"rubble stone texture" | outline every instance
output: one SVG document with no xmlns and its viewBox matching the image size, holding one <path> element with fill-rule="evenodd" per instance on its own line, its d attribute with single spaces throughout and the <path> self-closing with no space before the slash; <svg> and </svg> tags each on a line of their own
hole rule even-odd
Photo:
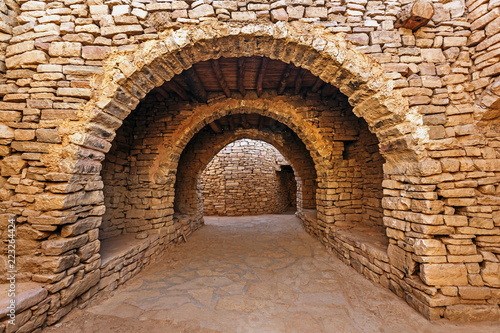
<svg viewBox="0 0 500 333">
<path fill-rule="evenodd" d="M 233 142 L 221 150 L 207 166 L 201 175 L 201 190 L 203 198 L 203 211 L 205 215 L 234 216 L 281 213 L 296 205 L 296 184 L 294 178 L 293 171 L 282 170 L 282 166 L 290 164 L 275 147 L 262 141 L 244 139 Z"/>
<path fill-rule="evenodd" d="M 238 139 L 264 140 L 276 146 L 291 163 L 297 179 L 297 213 L 308 231 L 342 260 L 369 279 L 389 289 L 429 319 L 472 320 L 499 320 L 500 284 L 500 64 L 500 2 L 496 0 L 434 1 L 434 17 L 424 26 L 414 31 L 393 26 L 406 1 L 207 1 L 7 0 L 0 2 L 0 231 L 4 241 L 9 218 L 17 219 L 17 280 L 36 291 L 41 285 L 47 292 L 27 292 L 26 308 L 19 315 L 18 326 L 8 331 L 32 331 L 57 322 L 74 308 L 81 307 L 122 284 L 170 247 L 184 241 L 203 224 L 201 194 L 196 183 L 203 168 L 220 149 Z M 217 121 L 233 115 L 271 119 L 275 125 L 240 122 L 243 128 L 218 128 Z M 123 252 L 106 245 L 106 239 L 138 240 Z M 205 135 L 221 138 L 205 145 L 198 140 Z M 7 272 L 6 255 L 0 258 L 0 272 Z M 6 325 L 6 316 L 0 318 L 0 332 Z M 0 242 L 0 252 L 7 253 L 6 242 Z"/>
</svg>

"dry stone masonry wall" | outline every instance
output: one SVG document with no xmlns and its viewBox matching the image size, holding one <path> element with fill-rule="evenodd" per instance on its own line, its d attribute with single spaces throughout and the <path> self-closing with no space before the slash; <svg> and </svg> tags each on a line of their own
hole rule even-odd
<svg viewBox="0 0 500 333">
<path fill-rule="evenodd" d="M 433 1 L 434 15 L 428 24 L 414 31 L 393 25 L 406 1 L 213 1 L 112 1 L 88 0 L 40 1 L 10 0 L 0 3 L 0 205 L 2 238 L 10 217 L 18 223 L 18 281 L 30 290 L 19 326 L 11 330 L 31 331 L 45 324 L 53 324 L 76 306 L 83 306 L 109 285 L 111 289 L 135 273 L 164 249 L 184 239 L 202 223 L 198 217 L 174 216 L 177 164 L 190 140 L 209 122 L 232 113 L 258 113 L 287 125 L 304 143 L 316 168 L 316 212 L 298 212 L 310 231 L 359 272 L 395 292 L 429 319 L 472 320 L 498 320 L 500 316 L 500 179 L 498 38 L 500 29 L 499 1 L 493 0 L 459 1 Z M 170 97 L 161 101 L 144 99 L 147 93 L 198 62 L 221 57 L 263 56 L 293 63 L 338 88 L 342 94 L 323 98 L 321 93 L 276 96 L 276 92 L 250 93 L 243 97 L 235 91 L 227 98 L 221 93 L 209 91 L 208 104 L 189 102 Z M 380 187 L 373 181 L 351 187 L 343 185 L 341 168 L 351 165 L 349 154 L 361 152 L 344 142 L 364 140 L 370 148 L 374 141 L 343 117 L 347 115 L 347 99 L 355 115 L 365 119 L 369 130 L 377 136 L 384 164 L 382 210 L 377 206 Z M 131 233 L 145 239 L 140 246 L 103 262 L 98 228 L 103 238 Z M 342 224 L 360 220 L 377 227 L 382 211 L 388 246 L 382 251 Z M 361 186 L 369 189 L 366 200 L 356 196 Z M 363 156 L 382 162 L 371 148 Z M 355 206 L 352 211 L 339 201 L 341 197 Z M 6 263 L 2 256 L 0 271 L 5 272 Z M 371 179 L 378 179 L 380 172 L 369 173 Z M 127 180 L 114 174 L 121 169 Z"/>
<path fill-rule="evenodd" d="M 233 216 L 281 213 L 290 208 L 295 206 L 295 202 L 290 202 L 289 191 L 296 192 L 296 187 L 293 183 L 293 178 L 287 177 L 293 173 L 284 174 L 281 167 L 290 163 L 271 145 L 261 141 L 244 139 L 233 142 L 220 151 L 208 165 L 201 175 L 201 188 L 203 199 L 203 210 L 205 215 Z"/>
</svg>

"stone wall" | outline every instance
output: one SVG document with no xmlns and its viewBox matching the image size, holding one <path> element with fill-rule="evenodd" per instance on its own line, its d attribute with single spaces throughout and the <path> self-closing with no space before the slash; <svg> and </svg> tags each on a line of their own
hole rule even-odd
<svg viewBox="0 0 500 333">
<path fill-rule="evenodd" d="M 262 141 L 244 139 L 233 142 L 220 151 L 207 166 L 201 176 L 201 188 L 203 199 L 203 209 L 205 215 L 233 216 L 281 213 L 290 208 L 295 206 L 295 202 L 290 202 L 288 193 L 289 185 L 284 175 L 280 176 L 281 166 L 289 164 L 276 148 Z"/>
<path fill-rule="evenodd" d="M 0 74 L 0 169 L 0 210 L 2 221 L 13 215 L 23 232 L 19 237 L 25 251 L 18 254 L 19 279 L 40 282 L 50 291 L 50 324 L 88 297 L 87 290 L 98 283 L 99 259 L 98 229 L 105 209 L 100 170 L 118 128 L 149 91 L 200 61 L 225 57 L 266 56 L 299 66 L 340 89 L 356 115 L 365 119 L 371 132 L 377 136 L 383 159 L 383 220 L 390 243 L 387 249 L 389 287 L 429 318 L 498 320 L 499 310 L 500 158 L 498 133 L 498 69 L 496 49 L 499 26 L 498 0 L 434 2 L 435 13 L 429 24 L 416 30 L 394 28 L 393 24 L 405 1 L 314 1 L 257 3 L 225 1 L 204 2 L 140 2 L 67 0 L 63 1 L 17 1 L 20 6 L 16 29 L 0 26 L 0 67 L 5 53 L 5 75 Z M 329 113 L 328 105 L 338 103 L 336 98 L 321 99 L 321 93 L 300 97 L 264 92 L 263 97 L 210 95 L 208 106 L 168 99 L 162 106 L 135 109 L 133 115 L 139 115 L 129 156 L 130 172 L 124 231 L 160 233 L 168 241 L 181 239 L 173 214 L 177 163 L 189 140 L 210 121 L 229 112 L 249 112 L 249 106 L 291 127 L 309 151 L 317 172 L 315 234 L 332 248 L 336 224 L 348 217 L 338 213 L 335 200 L 339 186 L 335 168 L 344 153 L 344 141 L 352 141 L 350 133 L 334 121 L 338 107 Z M 346 242 L 344 257 L 358 249 Z M 5 1 L 10 10 L 17 13 L 15 2 Z M 61 299 L 68 301 L 71 294 L 70 306 L 61 306 Z M 43 324 L 46 315 L 40 311 L 39 325 Z M 2 260 L 0 272 L 7 271 Z M 1 7 L 2 15 L 12 16 Z M 187 230 L 196 230 L 197 222 Z"/>
</svg>

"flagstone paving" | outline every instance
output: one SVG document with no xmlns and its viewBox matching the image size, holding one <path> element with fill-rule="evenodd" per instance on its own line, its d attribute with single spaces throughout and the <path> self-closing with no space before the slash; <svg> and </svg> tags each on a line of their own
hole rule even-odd
<svg viewBox="0 0 500 333">
<path fill-rule="evenodd" d="M 85 309 L 74 311 L 61 322 L 44 330 L 50 332 L 192 332 L 465 332 L 500 332 L 500 323 L 483 323 L 461 324 L 445 322 L 429 322 L 390 291 L 372 283 L 344 264 L 331 254 L 316 240 L 303 230 L 300 220 L 293 215 L 264 215 L 249 217 L 205 217 L 206 225 L 190 237 L 187 242 L 166 253 L 158 262 L 153 263 L 106 298 L 98 300 Z"/>
</svg>

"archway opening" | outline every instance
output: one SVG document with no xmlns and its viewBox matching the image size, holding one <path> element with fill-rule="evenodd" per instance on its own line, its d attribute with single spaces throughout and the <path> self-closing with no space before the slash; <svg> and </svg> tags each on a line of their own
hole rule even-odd
<svg viewBox="0 0 500 333">
<path fill-rule="evenodd" d="M 217 153 L 201 173 L 199 181 L 201 190 L 203 205 L 203 212 L 205 216 L 238 216 L 272 214 L 277 214 L 296 209 L 296 196 L 297 188 L 293 169 L 287 159 L 274 147 L 266 142 L 249 139 L 240 139 L 229 144 Z"/>
<path fill-rule="evenodd" d="M 340 90 L 316 77 L 306 70 L 283 62 L 262 57 L 224 58 L 197 63 L 145 94 L 136 109 L 123 121 L 104 163 L 103 172 L 106 211 L 101 228 L 104 252 L 113 243 L 124 243 L 116 238 L 139 239 L 153 239 L 159 236 L 163 243 L 172 244 L 184 241 L 203 224 L 202 185 L 199 181 L 202 171 L 218 152 L 231 142 L 242 139 L 262 140 L 275 146 L 291 164 L 296 181 L 297 216 L 304 222 L 305 229 L 339 253 L 345 253 L 344 245 L 354 243 L 361 239 L 365 243 L 375 243 L 382 253 L 386 253 L 388 242 L 382 222 L 382 166 L 384 159 L 380 156 L 377 138 L 370 130 L 365 120 L 355 115 L 347 97 Z M 140 81 L 131 81 L 127 88 L 140 95 L 141 86 Z M 129 98 L 123 88 L 118 94 L 120 99 Z M 241 68 L 247 70 L 242 80 Z"/>
<path fill-rule="evenodd" d="M 204 215 L 203 190 L 210 196 L 205 196 L 208 214 L 227 215 L 241 215 L 283 212 L 292 201 L 296 210 L 300 212 L 304 209 L 314 209 L 316 205 L 317 176 L 314 162 L 309 151 L 297 135 L 289 127 L 274 119 L 255 113 L 238 113 L 237 109 L 234 113 L 214 120 L 202 128 L 189 142 L 180 157 L 177 169 L 174 206 L 176 217 L 185 224 L 192 220 L 201 221 Z M 253 188 L 244 190 L 244 184 Z M 222 159 L 218 158 L 220 152 L 224 155 Z"/>
</svg>

